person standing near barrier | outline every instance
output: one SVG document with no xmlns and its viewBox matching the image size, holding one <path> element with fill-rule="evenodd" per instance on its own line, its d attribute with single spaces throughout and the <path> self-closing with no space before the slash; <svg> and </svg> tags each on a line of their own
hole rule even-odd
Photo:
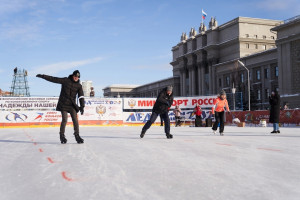
<svg viewBox="0 0 300 200">
<path fill-rule="evenodd" d="M 174 110 L 173 111 L 173 112 L 175 116 L 175 127 L 180 126 L 181 126 L 180 116 L 182 112 L 178 105 L 176 105 Z"/>
<path fill-rule="evenodd" d="M 197 104 L 195 108 L 194 109 L 194 113 L 196 117 L 195 120 L 195 127 L 202 127 L 202 117 L 201 119 L 202 111 L 200 105 Z"/>
<path fill-rule="evenodd" d="M 173 88 L 172 86 L 168 86 L 160 92 L 153 107 L 151 116 L 142 129 L 140 136 L 140 138 L 143 138 L 146 132 L 151 126 L 155 121 L 157 118 L 159 114 L 162 119 L 163 119 L 165 128 L 165 132 L 166 136 L 168 139 L 172 139 L 174 135 L 170 134 L 170 121 L 169 117 L 168 112 L 173 102 L 174 97 L 173 96 L 173 91 L 172 93 Z"/>
<path fill-rule="evenodd" d="M 80 137 L 79 132 L 79 126 L 77 116 L 77 112 L 81 111 L 81 115 L 83 115 L 84 111 L 85 102 L 83 97 L 84 95 L 83 91 L 82 86 L 79 81 L 80 75 L 79 71 L 75 70 L 72 74 L 67 77 L 63 78 L 59 78 L 46 75 L 42 74 L 37 74 L 36 77 L 42 78 L 48 81 L 55 83 L 61 84 L 61 90 L 56 110 L 61 112 L 62 117 L 62 121 L 60 127 L 60 140 L 62 144 L 68 143 L 65 137 L 65 128 L 67 123 L 68 117 L 68 113 L 70 113 L 73 122 L 74 130 L 74 135 L 77 143 L 84 143 L 84 140 Z M 80 102 L 80 108 L 75 102 L 76 98 L 77 94 Z"/>
<path fill-rule="evenodd" d="M 215 115 L 215 122 L 212 128 L 215 135 L 218 127 L 219 122 L 220 124 L 220 126 L 219 131 L 221 136 L 225 135 L 224 134 L 224 129 L 225 113 L 225 109 L 224 109 L 226 106 L 226 111 L 229 112 L 230 112 L 228 105 L 227 99 L 226 98 L 226 94 L 224 90 L 222 90 L 219 95 L 217 99 L 214 101 L 214 105 L 212 108 L 212 114 Z"/>
<path fill-rule="evenodd" d="M 273 123 L 273 131 L 270 133 L 280 133 L 279 128 L 280 110 L 280 96 L 277 91 L 273 91 L 269 97 L 270 109 L 270 113 L 269 122 L 272 123 Z"/>
</svg>

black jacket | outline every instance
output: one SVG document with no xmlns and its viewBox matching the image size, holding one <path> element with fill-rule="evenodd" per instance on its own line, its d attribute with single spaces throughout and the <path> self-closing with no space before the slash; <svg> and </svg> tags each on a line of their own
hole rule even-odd
<svg viewBox="0 0 300 200">
<path fill-rule="evenodd" d="M 74 109 L 75 109 L 77 113 L 79 110 L 77 105 L 75 102 L 77 94 L 79 99 L 80 105 L 83 108 L 85 106 L 84 97 L 83 99 L 84 94 L 82 89 L 82 85 L 79 83 L 79 79 L 76 83 L 73 79 L 72 75 L 69 75 L 69 77 L 61 78 L 54 77 L 46 75 L 42 75 L 41 79 L 42 78 L 48 81 L 55 83 L 61 84 L 61 90 L 58 103 L 56 109 L 58 111 L 66 111 L 70 112 Z"/>
<path fill-rule="evenodd" d="M 269 122 L 272 123 L 279 123 L 280 113 L 280 97 L 278 93 L 275 93 L 275 96 L 273 96 L 269 97 L 270 109 L 270 113 Z"/>
<path fill-rule="evenodd" d="M 166 113 L 171 106 L 173 102 L 174 96 L 173 98 L 173 93 L 170 95 L 167 94 L 167 88 L 164 88 L 159 94 L 153 108 L 152 112 L 154 112 L 158 114 Z"/>
</svg>

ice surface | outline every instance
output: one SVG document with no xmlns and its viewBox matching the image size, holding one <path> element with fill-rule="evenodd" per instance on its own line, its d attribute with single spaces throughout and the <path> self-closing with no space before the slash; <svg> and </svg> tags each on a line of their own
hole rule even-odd
<svg viewBox="0 0 300 200">
<path fill-rule="evenodd" d="M 273 128 L 251 127 L 242 128 L 225 126 L 225 136 L 213 135 L 210 128 L 180 127 L 171 127 L 171 133 L 175 135 L 173 140 L 166 139 L 163 133 L 163 128 L 155 126 L 150 128 L 143 139 L 138 138 L 142 127 L 80 127 L 81 135 L 85 140 L 84 144 L 76 144 L 72 132 L 72 127 L 67 127 L 66 136 L 69 142 L 64 145 L 60 144 L 58 134 L 59 128 L 0 129 L 0 153 L 1 157 L 0 170 L 0 200 L 19 200 L 70 199 L 75 200 L 106 199 L 116 199 L 183 200 L 214 200 L 218 199 L 239 200 L 289 200 L 300 200 L 300 128 L 281 128 L 281 134 L 269 134 Z"/>
</svg>

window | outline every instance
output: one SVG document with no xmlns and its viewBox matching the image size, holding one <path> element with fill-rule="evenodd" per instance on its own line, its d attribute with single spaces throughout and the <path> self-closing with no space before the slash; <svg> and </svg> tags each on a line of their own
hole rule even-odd
<svg viewBox="0 0 300 200">
<path fill-rule="evenodd" d="M 278 66 L 276 66 L 275 69 L 275 75 L 277 78 L 279 74 L 278 70 Z"/>
<path fill-rule="evenodd" d="M 258 36 L 258 35 L 254 35 L 254 36 L 257 40 Z"/>
<path fill-rule="evenodd" d="M 222 86 L 221 79 L 219 79 L 219 87 L 221 87 Z"/>
<path fill-rule="evenodd" d="M 267 100 L 270 95 L 270 91 L 267 87 L 267 89 L 265 89 L 265 97 Z"/>
<path fill-rule="evenodd" d="M 226 86 L 230 86 L 230 77 L 228 75 L 226 78 Z"/>
<path fill-rule="evenodd" d="M 244 73 L 242 73 L 240 77 L 240 80 L 243 84 L 244 82 Z"/>
<path fill-rule="evenodd" d="M 262 79 L 261 78 L 260 70 L 257 70 L 256 73 L 256 79 L 258 80 Z"/>
<path fill-rule="evenodd" d="M 257 100 L 261 100 L 261 90 L 257 90 Z"/>
<path fill-rule="evenodd" d="M 258 49 L 258 44 L 255 44 L 255 49 Z"/>
<path fill-rule="evenodd" d="M 267 48 L 267 45 L 263 45 L 262 48 L 264 50 L 268 49 Z"/>
<path fill-rule="evenodd" d="M 269 75 L 270 77 L 269 72 L 269 68 L 266 68 L 264 72 L 265 78 L 265 79 L 269 79 Z"/>
<path fill-rule="evenodd" d="M 246 34 L 246 38 L 249 38 L 249 34 Z"/>
<path fill-rule="evenodd" d="M 266 37 L 267 36 L 263 35 L 263 39 L 266 39 Z"/>
<path fill-rule="evenodd" d="M 270 36 L 272 37 L 270 38 L 274 40 L 276 38 L 274 36 Z"/>
<path fill-rule="evenodd" d="M 247 43 L 246 46 L 247 49 L 251 48 L 250 47 L 249 43 Z"/>
</svg>

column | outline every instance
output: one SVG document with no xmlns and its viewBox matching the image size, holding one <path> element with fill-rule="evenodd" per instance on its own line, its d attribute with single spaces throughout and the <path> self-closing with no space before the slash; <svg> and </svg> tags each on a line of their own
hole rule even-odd
<svg viewBox="0 0 300 200">
<path fill-rule="evenodd" d="M 193 85 L 192 81 L 193 77 L 192 79 L 193 72 L 192 68 L 188 68 L 189 76 L 189 91 L 188 96 L 192 96 L 192 85 Z"/>
<path fill-rule="evenodd" d="M 201 95 L 205 95 L 205 66 L 202 66 L 201 69 L 201 87 L 202 91 Z"/>
<path fill-rule="evenodd" d="M 212 66 L 210 62 L 208 68 L 209 66 L 209 95 L 210 95 L 214 94 L 212 92 L 212 85 L 213 87 L 212 78 Z"/>
<path fill-rule="evenodd" d="M 179 96 L 182 96 L 183 90 L 182 84 L 183 78 L 182 72 L 180 70 L 180 76 L 179 89 Z"/>
<path fill-rule="evenodd" d="M 186 96 L 186 72 L 187 71 L 183 70 L 182 75 L 182 84 L 181 82 L 182 88 L 182 94 L 180 95 L 185 96 Z"/>
<path fill-rule="evenodd" d="M 198 67 L 197 74 L 198 72 L 198 94 L 201 95 L 202 95 L 202 71 L 201 66 L 199 63 L 197 67 Z"/>
<path fill-rule="evenodd" d="M 195 96 L 196 81 L 195 76 L 195 70 L 194 66 L 190 69 L 191 73 L 191 79 L 190 77 L 191 88 L 191 93 L 190 91 L 191 96 Z"/>
</svg>

